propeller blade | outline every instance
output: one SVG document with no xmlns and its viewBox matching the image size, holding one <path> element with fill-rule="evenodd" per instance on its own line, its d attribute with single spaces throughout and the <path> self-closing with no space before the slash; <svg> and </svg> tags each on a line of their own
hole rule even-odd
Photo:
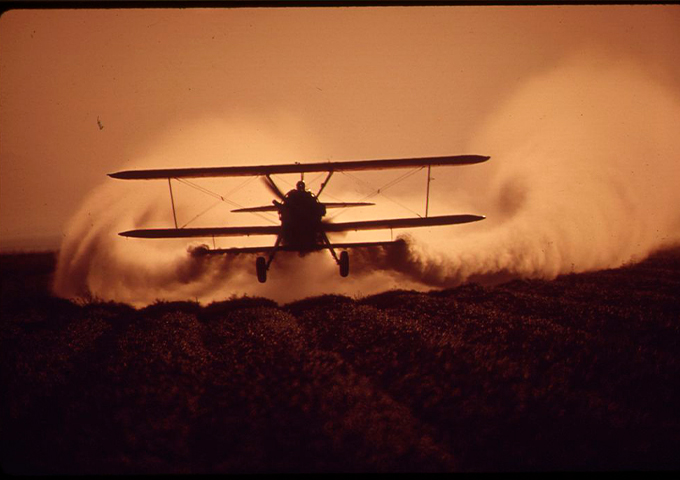
<svg viewBox="0 0 680 480">
<path fill-rule="evenodd" d="M 249 213 L 260 212 L 274 212 L 280 209 L 275 205 L 267 205 L 269 206 L 250 207 L 242 208 L 231 210 L 231 212 L 240 213 L 245 212 Z"/>
<path fill-rule="evenodd" d="M 265 184 L 269 191 L 280 199 L 282 200 L 286 197 L 285 196 L 276 185 L 273 181 L 269 175 L 266 175 L 262 177 Z"/>
<path fill-rule="evenodd" d="M 372 206 L 376 204 L 368 202 L 322 202 L 326 208 L 344 208 L 351 207 L 368 206 Z"/>
</svg>

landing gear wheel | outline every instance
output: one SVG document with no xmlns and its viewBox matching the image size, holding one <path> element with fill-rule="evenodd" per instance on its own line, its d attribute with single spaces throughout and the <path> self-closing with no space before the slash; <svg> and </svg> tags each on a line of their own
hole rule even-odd
<svg viewBox="0 0 680 480">
<path fill-rule="evenodd" d="M 342 277 L 347 277 L 349 273 L 349 256 L 347 251 L 342 251 L 340 254 L 339 260 L 340 274 Z"/>
<path fill-rule="evenodd" d="M 267 276 L 267 270 L 266 261 L 265 257 L 257 257 L 256 262 L 256 269 L 258 281 L 265 284 Z"/>
</svg>

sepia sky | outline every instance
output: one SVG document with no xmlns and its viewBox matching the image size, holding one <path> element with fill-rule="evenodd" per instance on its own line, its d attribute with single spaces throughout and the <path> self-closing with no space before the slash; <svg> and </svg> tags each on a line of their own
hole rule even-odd
<svg viewBox="0 0 680 480">
<path fill-rule="evenodd" d="M 0 248 L 48 248 L 57 246 L 69 220 L 95 186 L 111 181 L 108 172 L 144 165 L 144 156 L 193 128 L 215 120 L 234 127 L 239 144 L 232 152 L 200 144 L 200 134 L 165 166 L 197 166 L 429 156 L 467 153 L 490 154 L 483 145 L 470 144 L 471 135 L 492 118 L 496 108 L 521 86 L 566 59 L 588 52 L 606 66 L 632 60 L 680 98 L 680 6 L 602 6 L 418 7 L 105 10 L 11 10 L 0 16 Z M 270 131 L 272 158 L 249 158 L 247 149 Z"/>
</svg>

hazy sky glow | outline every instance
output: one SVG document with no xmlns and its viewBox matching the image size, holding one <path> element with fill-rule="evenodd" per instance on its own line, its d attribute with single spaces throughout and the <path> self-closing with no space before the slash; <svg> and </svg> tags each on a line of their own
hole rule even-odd
<svg viewBox="0 0 680 480">
<path fill-rule="evenodd" d="M 627 58 L 639 62 L 662 82 L 677 87 L 680 69 L 676 51 L 680 41 L 680 9 L 676 6 L 555 6 L 547 7 L 433 7 L 327 8 L 8 11 L 0 19 L 0 241 L 6 243 L 30 237 L 62 235 L 66 222 L 93 187 L 110 180 L 104 174 L 136 164 L 151 148 L 197 123 L 216 120 L 232 124 L 247 123 L 257 130 L 268 130 L 281 141 L 281 150 L 299 153 L 300 158 L 277 158 L 272 161 L 300 161 L 473 153 L 486 154 L 485 145 L 469 145 L 471 135 L 518 86 L 570 55 L 599 50 L 612 66 Z M 239 164 L 250 159 L 196 145 L 205 156 L 198 157 L 188 148 L 181 165 Z M 241 137 L 240 154 L 252 139 Z"/>
<path fill-rule="evenodd" d="M 61 248 L 53 291 L 66 298 L 88 296 L 143 305 L 158 299 L 198 299 L 206 302 L 240 294 L 263 295 L 281 302 L 323 293 L 367 294 L 388 289 L 446 287 L 468 281 L 493 282 L 516 278 L 551 278 L 564 273 L 615 267 L 680 241 L 678 126 L 680 122 L 680 6 L 601 6 L 308 8 L 7 11 L 0 20 L 0 249 Z M 274 263 L 267 284 L 256 283 L 253 257 L 194 259 L 185 250 L 195 241 L 125 239 L 116 234 L 122 230 L 173 226 L 166 182 L 113 180 L 105 174 L 125 169 L 279 163 L 450 155 L 457 154 L 491 155 L 491 161 L 477 166 L 434 169 L 430 214 L 483 214 L 487 220 L 467 225 L 400 231 L 409 235 L 406 249 L 393 257 L 382 251 L 352 251 L 351 276 L 341 281 L 327 251 L 302 257 L 281 254 Z M 230 213 L 231 205 L 177 183 L 175 197 L 179 225 L 210 226 L 276 223 L 276 218 Z M 425 174 L 423 170 L 373 199 L 378 206 L 342 212 L 341 220 L 401 217 L 424 213 Z M 336 174 L 323 195 L 327 200 L 358 201 L 405 171 Z M 271 196 L 258 180 L 246 183 L 240 178 L 196 182 L 242 206 L 270 204 Z M 272 245 L 274 238 L 218 239 L 217 246 Z M 390 239 L 390 231 L 351 233 L 345 241 Z M 284 190 L 298 178 L 277 178 Z M 304 178 L 316 189 L 322 176 Z"/>
</svg>

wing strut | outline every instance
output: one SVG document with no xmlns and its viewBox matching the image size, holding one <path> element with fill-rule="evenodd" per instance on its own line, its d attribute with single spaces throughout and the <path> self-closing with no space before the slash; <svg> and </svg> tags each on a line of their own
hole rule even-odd
<svg viewBox="0 0 680 480">
<path fill-rule="evenodd" d="M 168 178 L 168 182 L 169 186 L 171 201 L 173 216 L 175 227 L 176 228 L 178 228 L 175 209 L 174 200 L 171 183 L 171 178 Z"/>
<path fill-rule="evenodd" d="M 429 203 L 429 197 L 430 185 L 431 175 L 430 177 L 431 169 L 431 165 L 428 165 L 427 178 L 427 185 L 426 202 L 426 206 L 425 215 L 426 219 L 428 217 Z"/>
<path fill-rule="evenodd" d="M 317 193 L 316 196 L 318 198 L 326 186 L 330 179 L 333 174 L 333 170 L 330 170 L 326 178 L 321 185 L 320 188 Z"/>
</svg>

